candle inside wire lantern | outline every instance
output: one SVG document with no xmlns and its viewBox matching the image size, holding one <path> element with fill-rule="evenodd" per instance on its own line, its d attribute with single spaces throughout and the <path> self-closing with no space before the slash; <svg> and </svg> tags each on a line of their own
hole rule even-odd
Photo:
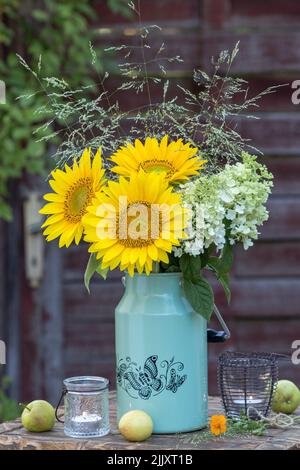
<svg viewBox="0 0 300 470">
<path fill-rule="evenodd" d="M 276 383 L 278 379 L 278 355 L 270 353 L 241 353 L 228 351 L 223 353 L 219 356 L 218 379 L 219 383 L 219 387 L 225 412 L 227 417 L 237 419 L 242 415 L 246 415 L 253 419 L 259 419 L 259 413 L 266 417 L 269 412 Z"/>
</svg>

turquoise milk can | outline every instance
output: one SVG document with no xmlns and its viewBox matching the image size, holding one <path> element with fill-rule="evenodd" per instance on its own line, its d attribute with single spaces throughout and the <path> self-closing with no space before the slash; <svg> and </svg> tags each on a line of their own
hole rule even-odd
<svg viewBox="0 0 300 470">
<path fill-rule="evenodd" d="M 197 430 L 206 426 L 208 417 L 207 362 L 207 340 L 220 343 L 229 337 L 229 332 L 217 332 L 213 330 L 207 330 L 207 321 L 194 311 L 184 295 L 180 273 L 159 273 L 148 276 L 135 274 L 132 278 L 128 275 L 124 278 L 125 292 L 115 312 L 116 346 L 117 420 L 128 411 L 135 409 L 143 410 L 152 417 L 155 433 L 173 433 Z"/>
</svg>

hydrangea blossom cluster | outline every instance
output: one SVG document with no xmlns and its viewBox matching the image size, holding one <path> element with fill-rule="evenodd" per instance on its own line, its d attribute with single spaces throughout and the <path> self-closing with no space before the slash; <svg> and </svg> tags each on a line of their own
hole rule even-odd
<svg viewBox="0 0 300 470">
<path fill-rule="evenodd" d="M 188 231 L 188 238 L 182 243 L 180 248 L 175 248 L 175 255 L 180 256 L 184 253 L 196 255 L 200 254 L 213 243 L 219 251 L 223 248 L 227 239 L 233 245 L 238 242 L 242 242 L 245 249 L 253 245 L 253 240 L 258 238 L 258 227 L 268 219 L 268 211 L 265 206 L 273 185 L 272 175 L 263 164 L 257 162 L 257 157 L 243 152 L 241 162 L 231 165 L 227 164 L 223 170 L 214 175 L 202 175 L 181 187 L 184 204 L 192 210 L 191 222 Z"/>
</svg>

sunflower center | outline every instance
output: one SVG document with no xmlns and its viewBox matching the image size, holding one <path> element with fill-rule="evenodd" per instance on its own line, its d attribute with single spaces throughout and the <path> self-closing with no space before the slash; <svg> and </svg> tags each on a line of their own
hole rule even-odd
<svg viewBox="0 0 300 470">
<path fill-rule="evenodd" d="M 130 248 L 141 248 L 149 245 L 153 243 L 154 239 L 157 239 L 161 230 L 160 214 L 157 214 L 155 210 L 151 209 L 151 205 L 145 201 L 136 201 L 128 206 L 121 214 L 120 212 L 117 222 L 117 231 L 120 243 L 124 246 Z"/>
<path fill-rule="evenodd" d="M 173 165 L 169 161 L 165 160 L 155 159 L 155 158 L 150 160 L 146 160 L 140 164 L 140 168 L 141 168 L 147 173 L 154 172 L 159 174 L 161 173 L 165 173 L 167 178 L 170 178 L 175 172 L 176 171 Z"/>
<path fill-rule="evenodd" d="M 64 206 L 64 212 L 65 218 L 69 221 L 74 223 L 79 222 L 85 213 L 86 207 L 91 203 L 93 195 L 92 184 L 92 179 L 88 177 L 86 178 L 80 178 L 77 182 L 70 186 L 69 190 L 67 191 Z"/>
</svg>

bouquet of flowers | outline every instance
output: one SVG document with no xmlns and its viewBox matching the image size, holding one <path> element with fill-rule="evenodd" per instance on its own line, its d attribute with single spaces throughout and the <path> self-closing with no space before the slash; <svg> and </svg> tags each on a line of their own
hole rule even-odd
<svg viewBox="0 0 300 470">
<path fill-rule="evenodd" d="M 249 99 L 247 84 L 243 79 L 231 77 L 229 71 L 238 51 L 238 44 L 232 52 L 224 51 L 213 61 L 214 69 L 211 75 L 198 69 L 194 73 L 194 79 L 200 91 L 195 94 L 178 84 L 181 100 L 176 96 L 168 97 L 169 81 L 164 78 L 166 61 L 173 64 L 182 60 L 179 56 L 160 59 L 164 44 L 154 53 L 155 59 L 145 60 L 145 49 L 151 49 L 148 37 L 152 28 L 140 26 L 140 45 L 109 47 L 106 51 L 126 54 L 119 66 L 121 76 L 126 77 L 121 85 L 110 95 L 105 88 L 109 73 L 100 78 L 101 93 L 89 98 L 87 87 L 72 91 L 63 79 L 45 76 L 50 118 L 40 129 L 44 141 L 63 136 L 55 154 L 57 163 L 49 181 L 52 191 L 43 197 L 48 202 L 40 211 L 47 217 L 43 225 L 46 241 L 58 239 L 60 247 L 68 247 L 73 243 L 86 242 L 90 257 L 85 275 L 86 288 L 95 272 L 106 278 L 108 271 L 115 269 L 126 270 L 132 276 L 163 272 L 182 272 L 184 293 L 195 311 L 209 320 L 214 306 L 213 292 L 204 272 L 209 271 L 216 275 L 230 301 L 229 276 L 232 264 L 234 245 L 241 242 L 246 250 L 259 236 L 259 228 L 268 217 L 266 205 L 272 186 L 272 176 L 252 153 L 256 151 L 238 132 L 233 120 L 241 113 L 254 106 L 263 95 L 274 91 L 274 86 Z M 119 109 L 118 100 L 112 101 L 113 95 L 130 90 L 149 96 L 149 105 L 127 111 Z M 151 96 L 151 86 L 162 86 L 162 101 L 154 103 Z M 59 130 L 47 135 L 47 129 L 55 120 L 59 122 Z M 42 66 L 40 60 L 38 73 L 31 71 L 40 83 Z M 91 44 L 90 48 L 93 65 L 97 59 L 96 52 Z M 148 69 L 149 64 L 158 66 L 159 73 Z M 137 50 L 141 50 L 142 56 L 140 63 L 136 57 Z M 23 66 L 29 68 L 24 59 L 20 59 Z M 242 97 L 238 103 L 236 97 Z"/>
<path fill-rule="evenodd" d="M 271 190 L 272 177 L 263 164 L 258 163 L 256 157 L 246 153 L 242 154 L 240 162 L 226 166 L 216 174 L 206 175 L 202 169 L 205 163 L 199 150 L 181 140 L 168 142 L 168 135 L 159 141 L 155 138 L 147 137 L 144 143 L 137 139 L 134 144 L 128 143 L 110 158 L 115 164 L 111 170 L 121 175 L 117 182 L 106 178 L 102 165 L 100 148 L 93 156 L 90 148 L 86 149 L 78 162 L 75 158 L 72 165 L 53 171 L 49 184 L 54 191 L 43 196 L 48 202 L 39 212 L 48 216 L 43 225 L 47 241 L 58 238 L 60 247 L 69 247 L 72 242 L 79 243 L 82 238 L 89 244 L 88 250 L 91 254 L 85 277 L 87 287 L 91 277 L 96 271 L 104 277 L 113 269 L 127 270 L 131 276 L 144 273 L 182 271 L 185 294 L 195 310 L 209 319 L 213 309 L 213 292 L 202 271 L 207 269 L 215 273 L 230 299 L 228 277 L 232 263 L 232 246 L 241 241 L 246 250 L 258 236 L 258 227 L 269 217 L 265 205 Z"/>
</svg>

